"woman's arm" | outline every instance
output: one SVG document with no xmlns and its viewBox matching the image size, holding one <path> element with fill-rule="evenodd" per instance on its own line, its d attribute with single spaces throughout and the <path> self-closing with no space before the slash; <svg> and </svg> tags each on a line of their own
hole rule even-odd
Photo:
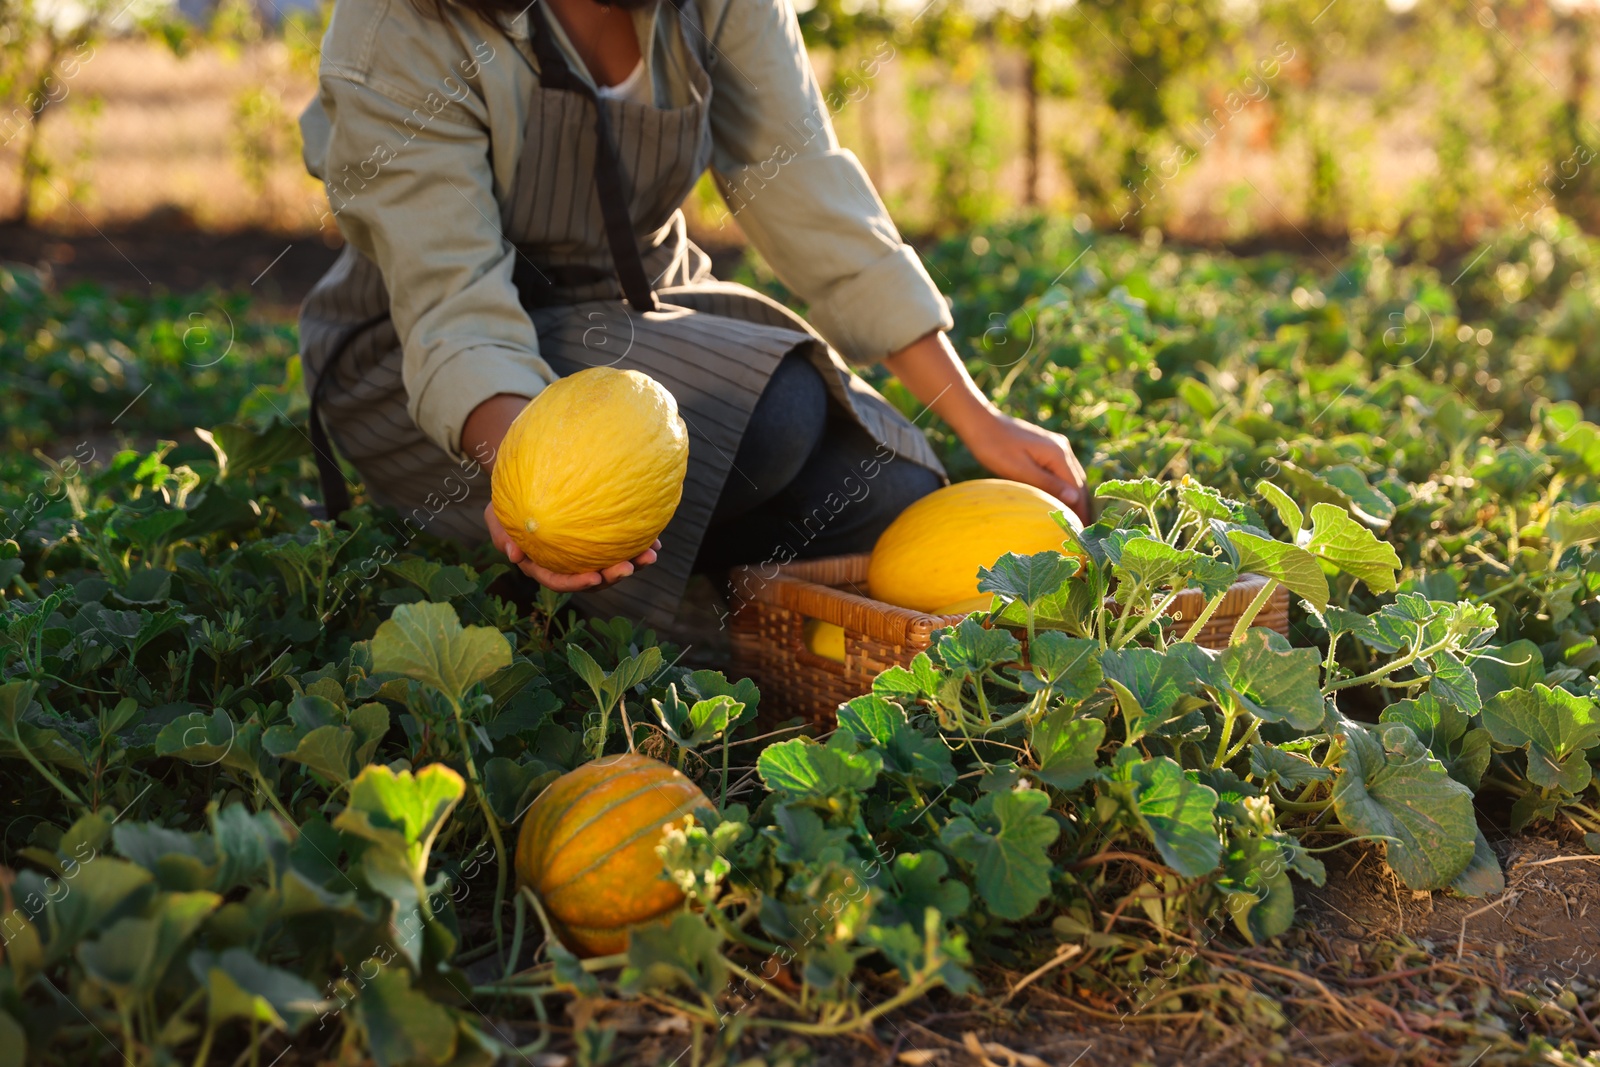
<svg viewBox="0 0 1600 1067">
<path fill-rule="evenodd" d="M 953 325 L 946 303 L 914 251 L 904 243 L 856 157 L 837 143 L 831 116 L 877 90 L 876 78 L 900 60 L 888 42 L 842 75 L 843 91 L 826 97 L 816 82 L 793 11 L 785 0 L 707 0 L 702 5 L 720 58 L 713 97 L 714 169 L 735 221 L 782 281 L 806 303 L 811 324 L 848 360 L 858 363 L 884 362 L 912 393 L 947 421 L 979 460 L 996 475 L 1026 482 L 1052 493 L 1081 515 L 1087 511 L 1083 471 L 1065 437 L 999 413 L 977 388 L 943 334 Z"/>
<path fill-rule="evenodd" d="M 1088 511 L 1084 471 L 1066 437 L 1002 413 L 977 387 L 943 332 L 930 333 L 884 359 L 884 363 L 912 395 L 946 421 L 971 451 L 976 459 L 995 475 L 1031 484 L 1052 494 L 1087 521 Z"/>
<path fill-rule="evenodd" d="M 876 79 L 898 61 L 888 43 L 843 74 L 846 89 L 827 97 L 817 83 L 793 9 L 788 0 L 703 0 L 701 6 L 715 50 L 711 115 L 714 145 L 712 167 L 734 223 L 787 287 L 807 306 L 807 320 L 846 360 L 856 364 L 874 364 L 930 332 L 953 327 L 947 305 L 913 249 L 904 242 L 856 156 L 838 144 L 831 117 L 877 89 Z"/>
<path fill-rule="evenodd" d="M 659 541 L 632 561 L 624 561 L 600 571 L 575 574 L 561 574 L 547 570 L 530 560 L 507 534 L 495 513 L 492 504 L 485 506 L 485 517 L 492 543 L 506 554 L 507 558 L 527 576 L 558 592 L 575 592 L 618 581 L 634 573 L 635 567 L 654 563 L 660 546 Z M 477 406 L 467 417 L 461 436 L 463 450 L 477 458 L 486 471 L 492 473 L 499 446 L 512 422 L 528 403 L 529 397 L 513 394 L 497 394 Z"/>
</svg>

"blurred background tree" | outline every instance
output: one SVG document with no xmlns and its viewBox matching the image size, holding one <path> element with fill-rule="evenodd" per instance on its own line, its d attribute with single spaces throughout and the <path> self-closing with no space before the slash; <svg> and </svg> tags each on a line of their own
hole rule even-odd
<svg viewBox="0 0 1600 1067">
<path fill-rule="evenodd" d="M 1189 241 L 1340 242 L 1350 234 L 1393 234 L 1424 257 L 1460 248 L 1494 225 L 1523 225 L 1546 206 L 1600 226 L 1594 81 L 1597 11 L 1588 0 L 1149 0 L 800 0 L 800 22 L 842 143 L 856 152 L 906 231 L 923 235 L 964 231 L 1039 212 L 1084 217 L 1097 228 L 1159 229 Z M 176 210 L 202 225 L 305 233 L 318 225 L 320 188 L 304 175 L 296 119 L 314 93 L 318 47 L 331 4 L 279 5 L 266 0 L 141 0 L 137 13 L 118 12 L 102 0 L 61 8 L 59 0 L 0 0 L 0 198 L 7 214 L 48 228 L 83 227 Z M 692 203 L 692 222 L 709 242 L 738 241 L 738 226 L 707 185 Z M 105 102 L 73 123 L 40 121 L 73 94 Z M 65 167 L 89 195 L 38 197 Z"/>
</svg>

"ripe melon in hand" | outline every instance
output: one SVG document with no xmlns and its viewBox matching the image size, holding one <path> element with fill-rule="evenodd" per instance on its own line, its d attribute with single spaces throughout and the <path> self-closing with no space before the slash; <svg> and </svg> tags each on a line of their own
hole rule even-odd
<svg viewBox="0 0 1600 1067">
<path fill-rule="evenodd" d="M 1018 482 L 996 479 L 982 479 L 947 485 L 912 504 L 884 530 L 871 553 L 867 586 L 872 597 L 898 606 L 931 613 L 951 609 L 966 610 L 963 605 L 978 600 L 979 568 L 991 567 L 1007 551 L 1025 556 L 1049 550 L 1073 554 L 1064 544 L 1069 535 L 1051 515 L 1061 511 L 1074 532 L 1082 529 L 1081 521 L 1061 501 L 1040 489 Z"/>
<path fill-rule="evenodd" d="M 560 574 L 588 573 L 630 560 L 649 548 L 671 520 L 681 498 L 689 451 L 687 431 L 671 392 L 641 372 L 596 366 L 557 380 L 538 394 L 514 420 L 500 446 L 492 473 L 492 506 L 507 534 L 534 563 Z"/>
<path fill-rule="evenodd" d="M 515 855 L 519 883 L 533 888 L 564 945 L 584 957 L 623 952 L 632 927 L 661 918 L 680 907 L 685 897 L 679 886 L 664 876 L 662 859 L 657 853 L 667 825 L 710 803 L 698 787 L 682 773 L 663 763 L 635 753 L 596 759 L 558 778 L 530 806 L 521 829 Z"/>
</svg>

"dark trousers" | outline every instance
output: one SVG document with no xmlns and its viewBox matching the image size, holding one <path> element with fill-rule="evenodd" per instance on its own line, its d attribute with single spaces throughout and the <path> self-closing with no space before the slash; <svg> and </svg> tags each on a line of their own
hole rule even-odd
<svg viewBox="0 0 1600 1067">
<path fill-rule="evenodd" d="M 709 526 L 695 568 L 714 573 L 736 564 L 774 562 L 869 551 L 884 528 L 906 507 L 943 484 L 939 475 L 879 445 L 831 400 L 821 375 L 805 356 L 793 352 L 782 360 L 757 402 Z"/>
</svg>

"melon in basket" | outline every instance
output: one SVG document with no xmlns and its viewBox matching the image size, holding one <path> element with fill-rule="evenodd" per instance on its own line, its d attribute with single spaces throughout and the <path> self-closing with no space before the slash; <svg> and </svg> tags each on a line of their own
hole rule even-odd
<svg viewBox="0 0 1600 1067">
<path fill-rule="evenodd" d="M 1074 531 L 1082 530 L 1081 521 L 1059 500 L 1037 488 L 1016 481 L 985 479 L 949 484 L 911 505 L 885 529 L 872 551 L 868 572 L 868 588 L 872 597 L 901 607 L 928 612 L 978 610 L 988 605 L 977 589 L 979 569 L 989 567 L 1006 552 L 1029 555 L 1048 550 L 1068 552 L 1066 532 L 1052 515 L 1060 512 Z"/>
</svg>

